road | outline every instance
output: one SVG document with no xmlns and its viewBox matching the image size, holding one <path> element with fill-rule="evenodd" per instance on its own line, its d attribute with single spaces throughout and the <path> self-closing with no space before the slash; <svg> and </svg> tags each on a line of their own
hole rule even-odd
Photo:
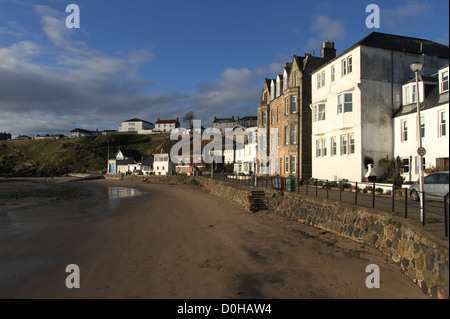
<svg viewBox="0 0 450 319">
<path fill-rule="evenodd" d="M 116 199 L 113 205 L 103 203 L 96 208 L 101 217 L 75 223 L 48 226 L 29 232 L 13 229 L 0 240 L 0 298 L 95 298 L 208 299 L 213 298 L 278 299 L 367 298 L 371 299 L 428 298 L 396 265 L 374 248 L 353 241 L 267 212 L 249 213 L 237 204 L 211 195 L 205 189 L 189 186 L 153 185 L 130 181 L 97 180 L 76 183 L 79 187 L 101 189 L 118 186 L 139 189 L 147 194 L 133 198 Z M 80 288 L 67 289 L 65 282 L 69 274 L 64 271 L 68 264 L 76 264 L 80 270 Z M 380 288 L 366 288 L 366 266 L 376 263 L 380 270 Z M 66 209 L 74 203 L 62 203 L 61 210 Z M 44 211 L 49 207 L 41 206 Z"/>
</svg>

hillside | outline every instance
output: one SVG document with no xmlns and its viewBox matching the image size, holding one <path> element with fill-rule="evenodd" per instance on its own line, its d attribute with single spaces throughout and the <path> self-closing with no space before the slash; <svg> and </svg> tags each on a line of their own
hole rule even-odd
<svg viewBox="0 0 450 319">
<path fill-rule="evenodd" d="M 108 152 L 109 151 L 110 159 L 114 157 L 119 147 L 124 150 L 138 150 L 145 156 L 158 152 L 163 148 L 168 151 L 176 141 L 170 141 L 169 134 L 164 134 L 160 135 L 113 135 L 72 138 L 67 138 L 55 140 L 0 141 L 0 176 L 59 176 L 67 173 L 106 172 Z"/>
</svg>

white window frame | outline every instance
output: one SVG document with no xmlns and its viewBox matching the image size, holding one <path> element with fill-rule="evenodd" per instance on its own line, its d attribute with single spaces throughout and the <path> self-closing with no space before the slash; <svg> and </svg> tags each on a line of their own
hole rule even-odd
<svg viewBox="0 0 450 319">
<path fill-rule="evenodd" d="M 351 93 L 344 93 L 338 94 L 337 99 L 337 114 L 354 112 L 353 111 L 353 93 L 349 92 Z M 350 97 L 350 101 L 347 101 L 347 97 Z"/>
<path fill-rule="evenodd" d="M 289 156 L 285 156 L 285 173 L 289 173 Z"/>
<path fill-rule="evenodd" d="M 441 93 L 449 91 L 449 72 L 448 70 L 441 72 Z"/>
<path fill-rule="evenodd" d="M 408 122 L 405 118 L 405 120 L 401 120 L 401 142 L 407 142 L 408 140 Z"/>
<path fill-rule="evenodd" d="M 297 144 L 298 126 L 297 124 L 291 124 L 290 127 L 290 133 L 291 135 L 290 140 L 291 144 Z"/>
<path fill-rule="evenodd" d="M 337 156 L 337 141 L 336 137 L 331 137 L 331 146 L 330 144 L 331 149 L 330 156 Z"/>
<path fill-rule="evenodd" d="M 341 135 L 341 139 L 340 148 L 341 150 L 340 155 L 347 155 L 348 149 L 348 136 L 346 135 Z"/>
<path fill-rule="evenodd" d="M 295 175 L 296 171 L 296 164 L 297 166 L 296 159 L 296 155 L 291 155 L 291 160 L 290 165 L 291 169 L 291 173 L 294 173 Z"/>
<path fill-rule="evenodd" d="M 285 115 L 288 115 L 289 113 L 289 97 L 286 97 L 285 100 Z"/>
<path fill-rule="evenodd" d="M 335 72 L 336 74 L 335 70 L 335 66 L 333 66 L 335 65 L 331 66 L 331 82 L 334 82 L 335 80 Z"/>
<path fill-rule="evenodd" d="M 354 133 L 350 133 L 348 136 L 348 154 L 355 154 L 355 137 Z"/>
<path fill-rule="evenodd" d="M 322 139 L 317 139 L 316 142 L 316 156 L 317 158 L 322 157 Z"/>
<path fill-rule="evenodd" d="M 322 156 L 325 157 L 327 156 L 327 139 L 323 139 L 322 142 Z"/>
<path fill-rule="evenodd" d="M 351 55 L 345 58 L 341 61 L 341 75 L 344 76 L 352 72 L 352 57 Z"/>
<path fill-rule="evenodd" d="M 441 137 L 447 136 L 446 113 L 445 109 L 444 111 L 439 111 L 438 114 L 439 118 L 438 121 L 439 125 L 439 129 L 438 136 Z"/>
<path fill-rule="evenodd" d="M 297 113 L 297 96 L 293 95 L 291 97 L 291 112 L 293 113 Z"/>
</svg>

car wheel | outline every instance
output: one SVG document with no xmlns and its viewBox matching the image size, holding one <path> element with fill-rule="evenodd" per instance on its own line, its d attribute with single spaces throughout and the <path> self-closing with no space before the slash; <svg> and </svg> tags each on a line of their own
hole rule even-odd
<svg viewBox="0 0 450 319">
<path fill-rule="evenodd" d="M 411 200 L 414 201 L 419 201 L 419 199 L 420 199 L 417 191 L 413 190 L 412 190 L 410 194 Z"/>
</svg>

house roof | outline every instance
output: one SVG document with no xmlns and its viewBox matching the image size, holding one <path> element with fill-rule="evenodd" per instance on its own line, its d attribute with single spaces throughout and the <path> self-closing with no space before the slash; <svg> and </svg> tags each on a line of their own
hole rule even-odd
<svg viewBox="0 0 450 319">
<path fill-rule="evenodd" d="M 420 103 L 420 111 L 426 110 L 437 106 L 440 104 L 440 100 L 439 87 L 440 86 L 436 85 L 431 92 L 427 95 L 422 103 Z M 394 117 L 398 117 L 410 114 L 416 113 L 417 111 L 417 105 L 416 103 L 412 103 L 407 105 L 402 106 L 399 110 L 394 116 Z"/>
<path fill-rule="evenodd" d="M 77 128 L 69 132 L 73 133 L 77 133 L 75 132 L 90 134 L 95 132 L 83 129 Z"/>
<path fill-rule="evenodd" d="M 216 118 L 215 116 L 213 123 L 234 123 L 235 121 L 234 116 L 231 118 Z"/>
<path fill-rule="evenodd" d="M 150 124 L 154 124 L 152 123 L 141 119 L 135 118 L 128 120 L 122 122 L 142 122 Z"/>
<path fill-rule="evenodd" d="M 120 150 L 124 157 L 132 158 L 133 159 L 137 162 L 141 160 L 142 156 L 142 154 L 137 150 Z"/>
<path fill-rule="evenodd" d="M 346 54 L 358 46 L 366 46 L 410 53 L 417 54 L 422 54 L 444 58 L 449 58 L 449 47 L 439 43 L 424 39 L 381 33 L 377 32 L 373 32 L 350 47 L 333 59 L 324 64 L 321 68 Z"/>
<path fill-rule="evenodd" d="M 178 119 L 176 119 L 162 120 L 158 119 L 156 123 L 157 124 L 174 124 L 178 122 Z"/>
</svg>

